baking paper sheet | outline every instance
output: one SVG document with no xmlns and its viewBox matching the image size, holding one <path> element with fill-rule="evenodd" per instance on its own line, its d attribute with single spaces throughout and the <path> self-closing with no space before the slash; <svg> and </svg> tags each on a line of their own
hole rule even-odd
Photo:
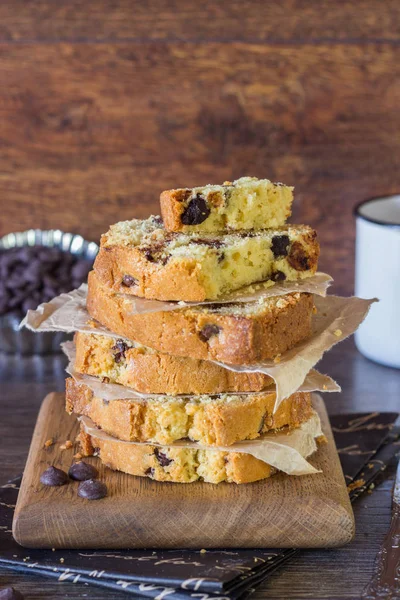
<svg viewBox="0 0 400 600">
<path fill-rule="evenodd" d="M 225 447 L 212 447 L 185 440 L 179 440 L 167 445 L 152 443 L 146 443 L 122 441 L 114 438 L 95 426 L 91 419 L 85 416 L 78 418 L 83 425 L 86 433 L 96 438 L 121 444 L 148 446 L 156 446 L 162 448 L 192 448 L 198 450 L 234 452 L 249 454 L 279 470 L 289 475 L 300 475 L 313 474 L 321 472 L 311 465 L 306 459 L 317 450 L 317 438 L 323 436 L 319 415 L 314 411 L 312 417 L 298 428 L 289 433 L 267 433 L 256 440 L 247 440 Z"/>
<path fill-rule="evenodd" d="M 79 384 L 83 384 L 89 387 L 95 396 L 107 401 L 120 400 L 134 400 L 137 402 L 145 402 L 149 399 L 157 399 L 164 402 L 166 399 L 187 398 L 193 397 L 193 394 L 183 394 L 174 396 L 170 395 L 154 394 L 148 394 L 135 391 L 133 388 L 114 383 L 103 383 L 101 379 L 97 377 L 77 372 L 74 367 L 76 354 L 75 347 L 73 342 L 66 342 L 62 344 L 62 348 L 69 360 L 69 364 L 66 369 L 67 373 Z M 304 392 L 313 392 L 317 391 L 326 392 L 336 392 L 340 391 L 340 386 L 332 379 L 328 376 L 322 374 L 315 370 L 311 370 L 307 375 L 303 383 L 297 391 Z M 240 396 L 255 395 L 259 393 L 263 394 L 275 391 L 275 386 L 272 386 L 261 392 L 232 392 L 227 394 L 231 396 Z"/>
<path fill-rule="evenodd" d="M 346 298 L 335 296 L 321 296 L 315 295 L 314 299 L 317 311 L 313 316 L 313 331 L 311 336 L 280 356 L 274 361 L 266 361 L 262 363 L 247 365 L 229 365 L 225 363 L 217 362 L 220 366 L 234 371 L 259 372 L 267 374 L 275 380 L 277 391 L 276 410 L 282 400 L 292 394 L 301 386 L 310 370 L 316 365 L 326 351 L 330 350 L 335 344 L 354 333 L 366 316 L 371 305 L 377 299 L 367 300 L 354 297 Z M 54 299 L 49 303 L 41 305 L 34 311 L 29 311 L 21 324 L 34 331 L 78 331 L 91 334 L 102 334 L 120 339 L 124 337 L 113 333 L 91 319 L 86 310 L 86 286 L 81 286 L 79 289 Z"/>
<path fill-rule="evenodd" d="M 174 302 L 151 300 L 134 296 L 133 295 L 123 294 L 125 300 L 131 304 L 132 314 L 140 314 L 181 309 L 187 307 L 203 306 L 236 302 L 240 303 L 257 301 L 274 296 L 278 296 L 296 292 L 307 292 L 322 296 L 325 296 L 328 288 L 331 284 L 333 280 L 330 276 L 321 272 L 310 277 L 296 281 L 273 282 L 270 280 L 253 284 L 230 293 L 221 297 L 216 300 L 199 302 Z"/>
</svg>

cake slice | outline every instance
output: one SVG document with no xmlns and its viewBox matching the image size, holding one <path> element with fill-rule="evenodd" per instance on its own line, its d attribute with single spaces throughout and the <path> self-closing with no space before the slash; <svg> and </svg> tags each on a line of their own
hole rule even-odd
<svg viewBox="0 0 400 600">
<path fill-rule="evenodd" d="M 88 282 L 87 307 L 89 314 L 112 332 L 157 350 L 177 356 L 219 361 L 232 364 L 249 364 L 273 358 L 291 348 L 304 339 L 311 335 L 311 323 L 314 305 L 313 296 L 307 293 L 294 293 L 266 298 L 252 303 L 203 305 L 171 311 L 137 314 L 133 312 L 129 296 L 111 293 L 108 286 L 102 285 L 95 272 L 90 272 Z"/>
<path fill-rule="evenodd" d="M 291 206 L 293 199 L 293 188 L 279 183 L 273 183 L 267 179 L 258 179 L 254 177 L 243 177 L 231 183 L 226 181 L 223 185 L 208 185 L 201 187 L 166 190 L 160 195 L 161 212 L 166 230 L 171 231 L 196 232 L 219 232 L 233 230 L 241 230 L 275 228 L 283 226 L 291 213 Z"/>
<path fill-rule="evenodd" d="M 310 393 L 299 392 L 283 400 L 275 414 L 273 413 L 276 397 L 275 391 L 241 395 L 227 394 L 220 394 L 184 397 L 178 398 L 165 395 L 149 398 L 125 399 L 121 387 L 121 399 L 106 401 L 96 396 L 87 385 L 78 383 L 72 377 L 66 380 L 66 404 L 67 412 L 89 417 L 95 425 L 114 437 L 122 440 L 166 444 L 185 438 L 199 442 L 204 445 L 229 446 L 238 441 L 257 438 L 265 432 L 285 427 L 288 431 L 299 426 L 310 418 L 313 412 Z"/>
<path fill-rule="evenodd" d="M 151 217 L 144 221 L 136 219 L 115 224 L 101 238 L 101 245 L 94 267 L 99 279 L 113 291 L 130 294 L 151 299 L 198 302 L 217 299 L 223 295 L 247 285 L 264 280 L 296 280 L 314 275 L 317 268 L 319 249 L 315 231 L 309 227 L 301 225 L 290 225 L 277 229 L 241 231 L 222 235 L 166 232 L 159 217 Z"/>
<path fill-rule="evenodd" d="M 77 332 L 75 336 L 76 355 L 75 362 L 75 369 L 78 373 L 92 375 L 111 383 L 121 384 L 144 394 L 167 394 L 172 396 L 180 394 L 218 394 L 226 392 L 255 392 L 263 390 L 273 384 L 272 378 L 262 373 L 238 372 L 226 369 L 210 361 L 175 356 L 159 352 L 141 345 L 131 343 L 127 340 L 96 334 L 87 334 Z"/>
<path fill-rule="evenodd" d="M 209 483 L 248 483 L 267 478 L 277 472 L 276 468 L 249 453 L 202 447 L 192 447 L 182 442 L 172 446 L 164 445 L 160 446 L 122 441 L 110 436 L 100 429 L 96 428 L 90 418 L 82 417 L 80 435 L 81 453 L 87 456 L 95 455 L 109 468 L 133 475 L 147 477 L 157 481 L 187 483 L 202 480 Z M 276 445 L 290 446 L 290 435 L 302 438 L 305 443 L 297 443 L 296 453 L 297 457 L 296 464 L 287 465 L 292 475 L 303 474 L 306 466 L 308 473 L 317 473 L 315 469 L 304 460 L 318 448 L 318 441 L 322 434 L 318 415 L 314 412 L 310 419 L 302 424 L 300 428 L 288 434 L 266 434 L 265 438 L 274 443 L 274 447 L 269 448 L 272 464 L 279 464 L 279 450 Z"/>
</svg>

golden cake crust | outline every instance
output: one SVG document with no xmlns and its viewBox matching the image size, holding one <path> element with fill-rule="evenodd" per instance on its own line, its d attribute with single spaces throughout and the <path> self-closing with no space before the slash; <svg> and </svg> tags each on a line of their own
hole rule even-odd
<svg viewBox="0 0 400 600">
<path fill-rule="evenodd" d="M 269 465 L 247 454 L 214 450 L 200 450 L 189 448 L 159 447 L 147 444 L 137 445 L 130 445 L 117 440 L 106 440 L 86 432 L 81 425 L 80 441 L 82 454 L 87 456 L 96 455 L 109 468 L 127 473 L 132 475 L 148 477 L 156 481 L 184 483 L 189 483 L 199 480 L 215 484 L 223 482 L 242 484 L 256 481 L 267 478 L 277 471 Z"/>
<path fill-rule="evenodd" d="M 268 299 L 262 305 L 257 302 L 253 313 L 249 312 L 249 305 L 234 305 L 221 308 L 197 307 L 151 313 L 133 314 L 128 299 L 122 295 L 114 294 L 105 286 L 101 284 L 95 273 L 90 272 L 88 282 L 87 308 L 90 315 L 113 332 L 162 352 L 205 360 L 215 360 L 231 364 L 251 364 L 276 357 L 311 335 L 311 322 L 314 304 L 312 295 L 305 293 L 294 293 Z"/>
<path fill-rule="evenodd" d="M 255 439 L 264 433 L 286 427 L 290 430 L 298 427 L 313 415 L 310 393 L 298 392 L 282 401 L 277 411 L 273 413 L 276 396 L 275 391 L 241 396 L 229 395 L 218 395 L 183 398 L 127 399 L 105 401 L 95 396 L 90 388 L 84 384 L 79 384 L 70 377 L 66 382 L 66 412 L 87 416 L 100 428 L 113 437 L 128 441 L 168 444 L 180 439 L 187 438 L 205 445 L 227 446 L 246 439 Z"/>
<path fill-rule="evenodd" d="M 175 356 L 140 346 L 136 347 L 128 347 L 122 354 L 120 349 L 130 345 L 120 340 L 117 348 L 117 340 L 104 335 L 88 334 L 77 332 L 75 336 L 76 355 L 75 362 L 75 370 L 80 373 L 105 378 L 108 382 L 121 384 L 142 393 L 175 395 L 182 394 L 217 394 L 225 392 L 259 392 L 273 384 L 273 379 L 264 373 L 256 372 L 235 372 L 210 361 Z"/>
</svg>

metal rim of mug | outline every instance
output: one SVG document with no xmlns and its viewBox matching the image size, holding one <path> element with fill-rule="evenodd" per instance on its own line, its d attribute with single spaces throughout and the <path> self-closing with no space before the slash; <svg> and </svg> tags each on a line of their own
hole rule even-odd
<svg viewBox="0 0 400 600">
<path fill-rule="evenodd" d="M 378 196 L 369 198 L 362 201 L 357 204 L 353 209 L 353 213 L 354 217 L 359 218 L 368 222 L 378 225 L 396 229 L 400 229 L 400 223 L 390 223 L 369 217 L 366 216 L 360 213 L 360 210 L 364 205 L 374 201 L 378 201 L 385 200 L 392 198 L 396 196 L 400 196 L 400 194 L 390 194 L 386 196 Z"/>
</svg>

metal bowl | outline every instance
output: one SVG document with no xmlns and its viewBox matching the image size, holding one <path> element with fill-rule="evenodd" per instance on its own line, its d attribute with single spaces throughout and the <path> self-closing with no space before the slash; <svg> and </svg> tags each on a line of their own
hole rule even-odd
<svg viewBox="0 0 400 600">
<path fill-rule="evenodd" d="M 20 314 L 10 313 L 0 317 L 0 352 L 21 354 L 25 355 L 34 354 L 44 354 L 60 352 L 60 344 L 70 338 L 67 333 L 55 332 L 34 333 L 25 328 L 19 329 L 21 318 Z M 64 251 L 69 252 L 79 257 L 93 261 L 99 249 L 96 243 L 86 241 L 82 236 L 57 230 L 49 230 L 45 231 L 32 229 L 27 231 L 7 234 L 0 239 L 0 249 L 7 249 L 26 246 L 36 246 L 57 247 Z"/>
</svg>

